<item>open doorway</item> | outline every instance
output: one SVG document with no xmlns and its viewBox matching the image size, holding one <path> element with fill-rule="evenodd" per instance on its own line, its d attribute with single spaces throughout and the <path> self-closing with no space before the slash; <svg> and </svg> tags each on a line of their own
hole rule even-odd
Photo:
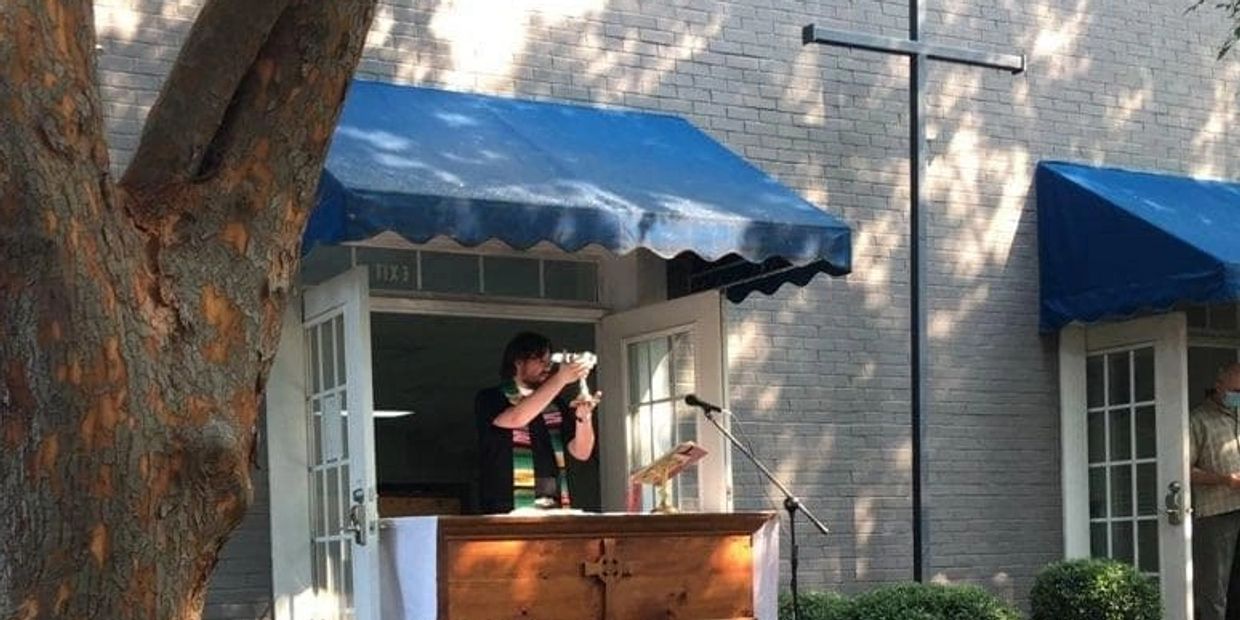
<svg viewBox="0 0 1240 620">
<path fill-rule="evenodd" d="M 1240 360 L 1240 348 L 1233 343 L 1206 343 L 1190 344 L 1187 355 L 1189 390 L 1189 411 L 1196 409 L 1206 400 L 1214 396 L 1215 383 L 1220 371 L 1227 366 Z M 1227 615 L 1228 620 L 1240 620 L 1240 559 L 1232 567 L 1228 596 Z"/>
<path fill-rule="evenodd" d="M 1189 407 L 1190 411 L 1198 406 L 1212 394 L 1217 375 L 1220 369 L 1239 360 L 1240 349 L 1234 346 L 1201 344 L 1194 344 L 1189 347 L 1187 356 L 1189 391 Z"/>
<path fill-rule="evenodd" d="M 387 313 L 371 313 L 372 364 L 375 418 L 375 449 L 380 517 L 468 514 L 476 511 L 478 499 L 478 447 L 473 408 L 476 391 L 498 384 L 498 367 L 505 344 L 520 331 L 535 331 L 548 337 L 556 350 L 595 351 L 595 324 L 588 322 L 544 321 L 455 316 Z M 568 476 L 574 507 L 594 512 L 601 509 L 598 449 L 588 462 L 581 463 L 569 458 Z"/>
</svg>

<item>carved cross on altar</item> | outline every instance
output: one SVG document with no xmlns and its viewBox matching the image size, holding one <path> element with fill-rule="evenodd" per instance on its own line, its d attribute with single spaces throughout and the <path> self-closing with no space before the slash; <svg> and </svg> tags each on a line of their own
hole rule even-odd
<svg viewBox="0 0 1240 620">
<path fill-rule="evenodd" d="M 596 562 L 590 562 L 586 561 L 582 563 L 583 574 L 588 577 L 594 577 L 602 582 L 604 590 L 602 604 L 605 620 L 617 620 L 614 612 L 609 604 L 609 598 L 613 593 L 612 587 L 617 585 L 621 579 L 632 574 L 633 564 L 619 560 L 615 552 L 616 538 L 604 538 L 601 542 L 602 553 Z"/>
</svg>

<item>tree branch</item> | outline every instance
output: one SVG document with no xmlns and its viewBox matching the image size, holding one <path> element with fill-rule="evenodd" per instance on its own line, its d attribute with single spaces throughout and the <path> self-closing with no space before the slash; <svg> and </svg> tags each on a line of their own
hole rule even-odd
<svg viewBox="0 0 1240 620">
<path fill-rule="evenodd" d="M 283 242 L 299 241 L 304 218 L 311 207 L 326 151 L 348 87 L 364 46 L 377 0 L 324 1 L 320 0 L 293 0 L 282 15 L 235 96 L 217 135 L 204 156 L 201 173 L 215 178 L 210 192 L 217 196 L 233 195 L 254 206 L 254 212 L 277 210 L 269 195 L 253 191 L 261 187 L 283 189 L 287 193 L 276 202 L 288 203 L 293 212 L 274 214 L 281 218 L 295 215 L 297 220 L 278 226 Z"/>
<path fill-rule="evenodd" d="M 216 134 L 239 85 L 267 40 L 271 30 L 288 4 L 288 0 L 209 0 L 202 9 L 155 104 L 148 115 L 138 148 L 122 180 L 122 185 L 138 194 L 161 187 L 187 181 L 196 175 L 208 145 Z"/>
<path fill-rule="evenodd" d="M 1223 11 L 1228 24 L 1226 34 L 1217 52 L 1217 60 L 1221 60 L 1229 54 L 1240 42 L 1240 0 L 1215 0 L 1213 8 Z M 1195 0 L 1192 5 L 1188 7 L 1187 11 L 1194 11 L 1206 4 L 1206 0 Z"/>
<path fill-rule="evenodd" d="M 93 173 L 104 174 L 108 168 L 99 95 L 95 83 L 93 4 L 92 0 L 6 0 L 0 3 L 0 118 L 5 119 L 0 124 L 0 203 L 6 192 L 5 181 L 16 182 L 12 175 L 37 175 L 51 167 L 79 168 L 84 164 L 93 167 Z"/>
<path fill-rule="evenodd" d="M 253 137 L 262 138 L 263 154 L 268 161 L 285 161 L 285 157 L 293 157 L 297 165 L 288 167 L 290 171 L 311 172 L 313 180 L 305 190 L 314 190 L 327 147 L 347 89 L 361 56 L 377 0 L 362 0 L 327 2 L 316 0 L 293 0 L 284 12 L 232 102 L 232 106 L 203 163 L 203 172 L 210 174 L 212 167 L 231 170 L 254 163 Z"/>
<path fill-rule="evenodd" d="M 235 311 L 214 311 L 222 326 L 194 330 L 206 340 L 198 343 L 207 357 L 232 355 L 229 340 L 210 340 L 209 336 L 234 323 L 248 327 L 223 331 L 246 333 L 247 343 L 257 340 L 255 376 L 262 378 L 276 351 L 284 301 L 296 275 L 301 235 L 312 207 L 327 148 L 347 89 L 362 52 L 377 0 L 291 0 L 233 95 L 217 131 L 202 156 L 194 180 L 139 197 L 148 229 L 158 232 L 158 259 L 175 289 L 171 296 L 181 300 L 227 298 Z M 220 266 L 218 271 L 194 273 L 176 266 L 201 263 Z M 230 304 L 202 302 L 208 306 L 233 308 Z M 253 327 L 262 333 L 252 340 Z"/>
</svg>

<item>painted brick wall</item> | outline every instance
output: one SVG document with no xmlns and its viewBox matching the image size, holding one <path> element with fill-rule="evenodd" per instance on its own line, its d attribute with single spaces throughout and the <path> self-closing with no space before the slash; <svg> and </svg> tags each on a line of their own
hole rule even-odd
<svg viewBox="0 0 1240 620">
<path fill-rule="evenodd" d="M 463 90 L 630 106 L 680 114 L 855 227 L 855 273 L 728 308 L 730 400 L 757 448 L 834 529 L 830 539 L 805 534 L 802 577 L 811 586 L 853 591 L 911 577 L 908 410 L 907 85 L 905 62 L 871 53 L 799 45 L 804 23 L 897 36 L 905 34 L 906 6 L 900 2 L 721 0 L 392 0 L 381 4 L 361 72 L 365 77 Z M 1026 75 L 941 65 L 931 69 L 928 127 L 930 144 L 928 274 L 931 566 L 937 579 L 982 583 L 1020 601 L 1036 568 L 1058 557 L 1061 546 L 1055 339 L 1037 335 L 1036 215 L 1030 193 L 1034 164 L 1056 158 L 1240 178 L 1240 134 L 1226 132 L 1240 113 L 1240 61 L 1215 62 L 1212 49 L 1223 29 L 1210 13 L 1184 15 L 1184 2 L 1041 0 L 937 0 L 929 5 L 926 38 L 1030 55 Z M 100 70 L 118 170 L 134 147 L 141 121 L 197 8 L 193 1 L 99 0 Z M 735 476 L 738 508 L 775 507 L 773 492 L 740 461 Z"/>
<path fill-rule="evenodd" d="M 257 460 L 261 468 L 253 472 L 254 501 L 240 525 L 231 535 L 221 552 L 218 565 L 211 578 L 203 612 L 203 620 L 268 620 L 273 617 L 271 580 L 270 491 L 266 469 L 265 441 L 261 441 Z"/>
</svg>

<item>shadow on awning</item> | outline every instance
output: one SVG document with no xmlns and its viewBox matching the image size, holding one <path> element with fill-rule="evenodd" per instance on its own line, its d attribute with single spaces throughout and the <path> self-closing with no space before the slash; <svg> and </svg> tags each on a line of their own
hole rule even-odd
<svg viewBox="0 0 1240 620">
<path fill-rule="evenodd" d="M 1041 162 L 1036 173 L 1041 292 L 1041 327 L 1052 331 L 1074 321 L 1088 322 L 1127 317 L 1143 312 L 1167 310 L 1179 302 L 1212 303 L 1240 300 L 1240 184 L 1061 162 Z"/>
<path fill-rule="evenodd" d="M 621 255 L 642 247 L 668 260 L 681 255 L 678 269 L 698 267 L 695 277 L 684 285 L 692 289 L 723 288 L 735 302 L 751 291 L 773 292 L 786 281 L 804 285 L 817 273 L 846 274 L 851 270 L 851 229 L 680 118 L 667 115 L 554 103 L 526 101 L 356 80 L 350 89 L 327 159 L 316 208 L 304 238 L 303 253 L 318 245 L 363 240 L 389 230 L 417 244 L 442 235 L 470 247 L 495 238 L 519 250 L 547 241 L 570 253 L 593 243 Z"/>
</svg>

